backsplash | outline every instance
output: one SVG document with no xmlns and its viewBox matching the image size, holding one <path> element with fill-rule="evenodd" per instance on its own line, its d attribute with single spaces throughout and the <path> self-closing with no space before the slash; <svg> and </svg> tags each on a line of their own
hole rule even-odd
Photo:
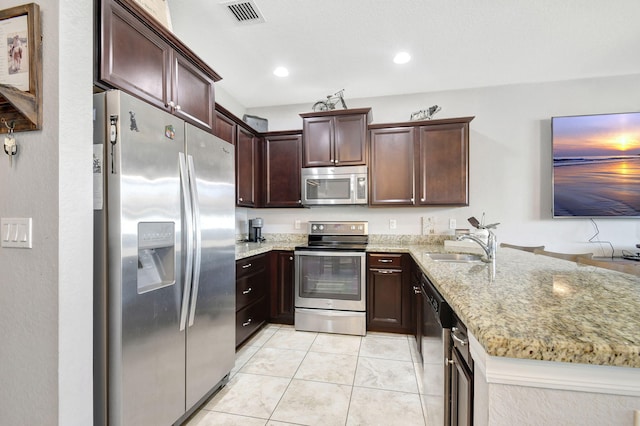
<svg viewBox="0 0 640 426">
<path fill-rule="evenodd" d="M 443 245 L 445 240 L 451 240 L 455 238 L 451 235 L 441 234 L 419 235 L 380 234 L 369 234 L 369 243 L 379 245 L 391 244 L 416 245 L 424 244 Z M 272 243 L 275 242 L 281 242 L 295 244 L 304 244 L 307 240 L 307 234 L 295 233 L 263 233 L 262 236 L 266 242 Z M 236 234 L 236 241 L 242 241 L 246 238 L 246 234 Z"/>
</svg>

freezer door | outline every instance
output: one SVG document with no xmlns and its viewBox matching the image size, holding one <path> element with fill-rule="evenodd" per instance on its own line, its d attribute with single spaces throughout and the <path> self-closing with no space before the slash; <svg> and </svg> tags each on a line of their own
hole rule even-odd
<svg viewBox="0 0 640 426">
<path fill-rule="evenodd" d="M 186 124 L 187 156 L 190 167 L 195 221 L 194 228 L 195 235 L 194 278 L 187 330 L 187 381 L 187 409 L 192 407 L 211 391 L 230 371 L 235 361 L 235 201 L 234 146 L 193 126 Z"/>
<path fill-rule="evenodd" d="M 183 225 L 181 217 L 181 186 L 179 168 L 179 153 L 184 149 L 184 123 L 172 116 L 119 91 L 107 92 L 107 138 L 105 158 L 108 188 L 107 192 L 109 272 L 108 286 L 109 302 L 109 425 L 170 425 L 183 414 L 185 409 L 185 331 L 180 330 L 181 297 L 183 293 Z"/>
</svg>

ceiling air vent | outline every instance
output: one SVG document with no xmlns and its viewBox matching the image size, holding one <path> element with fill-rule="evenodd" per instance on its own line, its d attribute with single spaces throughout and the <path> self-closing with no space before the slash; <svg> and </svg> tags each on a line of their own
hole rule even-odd
<svg viewBox="0 0 640 426">
<path fill-rule="evenodd" d="M 244 24 L 265 22 L 264 18 L 253 0 L 241 0 L 222 3 L 233 15 L 238 22 Z"/>
</svg>

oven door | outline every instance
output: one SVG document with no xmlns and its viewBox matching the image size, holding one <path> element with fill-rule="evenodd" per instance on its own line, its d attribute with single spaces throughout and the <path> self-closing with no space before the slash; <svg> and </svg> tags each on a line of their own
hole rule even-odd
<svg viewBox="0 0 640 426">
<path fill-rule="evenodd" d="M 365 288 L 365 252 L 299 250 L 294 252 L 295 258 L 295 308 L 308 308 L 353 311 L 359 311 L 364 312 L 366 307 Z"/>
</svg>

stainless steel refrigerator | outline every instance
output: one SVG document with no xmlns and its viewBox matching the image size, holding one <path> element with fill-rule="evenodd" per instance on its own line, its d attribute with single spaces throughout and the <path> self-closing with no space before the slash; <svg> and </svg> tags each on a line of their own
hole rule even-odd
<svg viewBox="0 0 640 426">
<path fill-rule="evenodd" d="M 170 425 L 187 417 L 190 412 L 227 381 L 235 359 L 235 275 L 234 150 L 232 145 L 161 110 L 118 90 L 94 95 L 94 201 L 95 245 L 94 290 L 95 424 L 122 425 Z"/>
</svg>

